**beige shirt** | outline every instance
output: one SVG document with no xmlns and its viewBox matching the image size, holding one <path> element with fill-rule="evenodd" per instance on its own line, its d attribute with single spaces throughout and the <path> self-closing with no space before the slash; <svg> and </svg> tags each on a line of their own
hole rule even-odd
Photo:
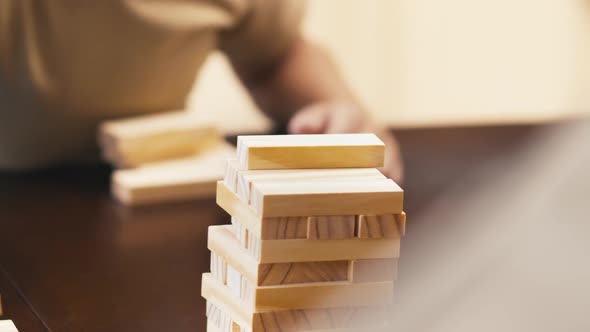
<svg viewBox="0 0 590 332">
<path fill-rule="evenodd" d="M 221 49 L 234 61 L 247 66 L 263 66 L 282 54 L 297 35 L 303 4 L 301 0 L 59 0 L 46 1 L 25 0 L 0 0 L 0 168 L 22 168 L 42 166 L 87 154 L 95 148 L 96 125 L 104 119 L 181 109 L 197 75 L 207 56 L 215 49 Z"/>
</svg>

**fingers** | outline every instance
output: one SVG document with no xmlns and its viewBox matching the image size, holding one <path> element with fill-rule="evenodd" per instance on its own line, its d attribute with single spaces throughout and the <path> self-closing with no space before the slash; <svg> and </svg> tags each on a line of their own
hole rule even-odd
<svg viewBox="0 0 590 332">
<path fill-rule="evenodd" d="M 322 134 L 326 132 L 329 120 L 329 114 L 323 105 L 313 105 L 303 109 L 296 113 L 289 122 L 288 127 L 288 132 L 291 134 Z"/>
<path fill-rule="evenodd" d="M 354 133 L 361 132 L 366 125 L 367 119 L 366 115 L 357 107 L 347 103 L 331 103 L 324 106 L 329 114 L 330 114 L 328 124 L 325 132 L 329 134 L 348 133 Z"/>
</svg>

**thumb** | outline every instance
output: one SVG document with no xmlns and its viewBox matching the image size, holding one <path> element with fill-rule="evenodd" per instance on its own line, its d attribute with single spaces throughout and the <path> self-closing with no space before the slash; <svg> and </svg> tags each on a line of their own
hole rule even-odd
<svg viewBox="0 0 590 332">
<path fill-rule="evenodd" d="M 321 107 L 321 105 L 313 105 L 297 112 L 290 120 L 288 126 L 288 130 L 289 134 L 320 134 L 324 133 L 328 124 L 329 115 L 325 107 Z"/>
</svg>

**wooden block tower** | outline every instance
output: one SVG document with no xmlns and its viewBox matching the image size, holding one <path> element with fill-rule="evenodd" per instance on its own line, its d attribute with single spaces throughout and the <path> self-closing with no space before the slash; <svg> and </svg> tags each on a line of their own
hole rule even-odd
<svg viewBox="0 0 590 332">
<path fill-rule="evenodd" d="M 237 159 L 228 161 L 226 176 L 217 186 L 217 203 L 232 216 L 232 225 L 209 227 L 208 247 L 211 252 L 211 273 L 203 274 L 202 295 L 207 301 L 208 332 L 327 331 L 386 330 L 400 250 L 400 240 L 406 230 L 402 188 L 376 170 L 384 164 L 384 144 L 373 134 L 331 135 L 243 136 L 238 138 Z"/>
</svg>

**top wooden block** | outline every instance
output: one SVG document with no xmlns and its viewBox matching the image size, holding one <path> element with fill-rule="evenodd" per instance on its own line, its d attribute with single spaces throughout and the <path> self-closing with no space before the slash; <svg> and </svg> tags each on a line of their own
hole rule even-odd
<svg viewBox="0 0 590 332">
<path fill-rule="evenodd" d="M 384 163 L 384 144 L 375 134 L 323 134 L 319 135 L 282 135 L 238 136 L 238 159 L 243 169 L 249 170 L 270 169 L 349 168 L 369 168 L 382 167 Z"/>
</svg>

